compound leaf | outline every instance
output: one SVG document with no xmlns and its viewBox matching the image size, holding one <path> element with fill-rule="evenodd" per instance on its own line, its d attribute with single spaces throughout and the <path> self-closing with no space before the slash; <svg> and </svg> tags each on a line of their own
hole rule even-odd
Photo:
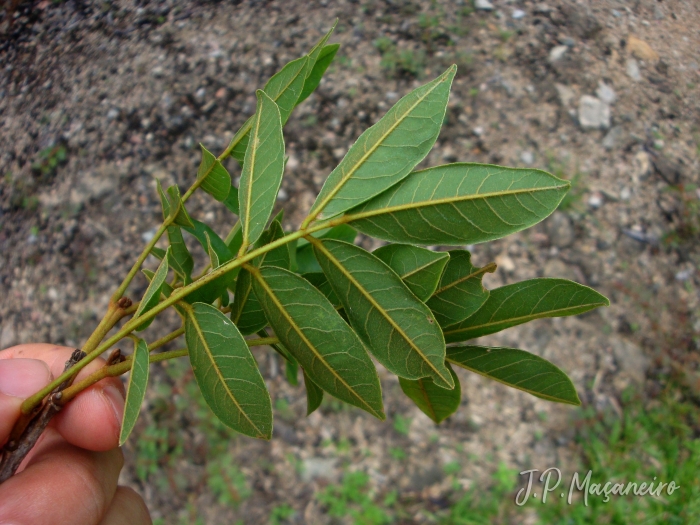
<svg viewBox="0 0 700 525">
<path fill-rule="evenodd" d="M 391 244 L 379 248 L 372 253 L 395 271 L 413 293 L 422 301 L 426 301 L 436 289 L 442 273 L 450 257 L 447 252 L 436 252 L 410 245 L 402 244 Z"/>
<path fill-rule="evenodd" d="M 197 174 L 197 180 L 200 181 L 200 188 L 209 194 L 217 200 L 222 202 L 226 200 L 232 186 L 230 176 L 228 172 L 217 158 L 202 145 L 200 144 L 202 152 L 202 159 Z"/>
<path fill-rule="evenodd" d="M 444 328 L 445 342 L 460 342 L 498 332 L 507 328 L 545 317 L 560 317 L 580 314 L 601 306 L 609 306 L 609 300 L 589 287 L 564 279 L 538 278 L 508 285 L 491 290 L 488 299 L 477 312 L 460 323 Z"/>
<path fill-rule="evenodd" d="M 482 285 L 482 278 L 485 273 L 495 271 L 496 265 L 492 263 L 482 268 L 474 267 L 471 263 L 471 253 L 465 250 L 454 250 L 449 252 L 450 259 L 441 278 L 438 288 L 426 303 L 433 313 L 440 326 L 444 327 L 458 323 L 475 313 L 484 303 L 488 299 L 489 293 Z"/>
<path fill-rule="evenodd" d="M 344 321 L 325 297 L 306 280 L 290 271 L 275 267 L 263 267 L 259 269 L 250 268 L 254 275 L 254 291 L 275 333 L 285 347 L 296 359 L 315 384 L 339 399 L 362 409 L 383 420 L 384 418 L 380 384 L 376 370 L 360 339 Z"/>
<path fill-rule="evenodd" d="M 381 260 L 359 247 L 336 240 L 314 240 L 313 244 L 316 256 L 324 273 L 341 302 L 353 328 L 367 344 L 372 353 L 387 369 L 401 377 L 412 379 L 431 377 L 440 385 L 450 389 L 454 386 L 449 370 L 444 366 L 445 344 L 442 333 L 431 312 L 406 286 L 396 274 Z"/>
<path fill-rule="evenodd" d="M 387 241 L 421 244 L 461 245 L 478 243 L 500 238 L 531 226 L 544 219 L 554 211 L 569 189 L 570 183 L 540 170 L 509 168 L 482 164 L 456 163 L 415 172 L 382 194 L 350 211 L 345 218 L 347 222 L 362 232 Z"/>
<path fill-rule="evenodd" d="M 145 396 L 149 375 L 149 352 L 147 343 L 142 339 L 139 338 L 135 346 L 134 352 L 132 356 L 132 366 L 128 382 L 122 421 L 119 439 L 119 447 L 125 443 L 133 429 L 138 418 Z"/>
<path fill-rule="evenodd" d="M 437 386 L 430 378 L 424 378 L 416 380 L 410 380 L 399 377 L 399 382 L 402 390 L 416 405 L 419 409 L 437 424 L 441 422 L 455 412 L 459 408 L 461 401 L 461 386 L 457 376 L 448 363 L 447 367 L 453 379 L 455 386 L 451 391 Z"/>
<path fill-rule="evenodd" d="M 243 247 L 246 248 L 257 240 L 263 231 L 274 206 L 282 178 L 284 166 L 284 144 L 279 109 L 273 100 L 262 91 L 257 90 L 257 108 L 251 132 L 251 143 L 246 152 L 239 188 L 240 210 L 240 220 L 242 224 Z"/>
<path fill-rule="evenodd" d="M 185 326 L 185 334 L 190 360 L 195 377 L 205 400 L 216 416 L 225 424 L 240 433 L 257 438 L 270 439 L 272 431 L 272 410 L 270 397 L 256 363 L 243 337 L 230 320 L 215 307 L 202 303 L 196 303 L 187 310 Z"/>
<path fill-rule="evenodd" d="M 538 356 L 522 350 L 509 348 L 470 346 L 454 346 L 447 349 L 447 361 L 456 365 L 507 385 L 529 393 L 542 399 L 574 405 L 580 405 L 580 401 L 574 386 L 566 374 L 550 362 Z"/>
</svg>

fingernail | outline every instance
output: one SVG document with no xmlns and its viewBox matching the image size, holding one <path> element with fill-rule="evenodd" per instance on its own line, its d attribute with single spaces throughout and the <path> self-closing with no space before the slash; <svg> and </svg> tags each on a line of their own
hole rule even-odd
<svg viewBox="0 0 700 525">
<path fill-rule="evenodd" d="M 107 385 L 103 390 L 104 395 L 106 396 L 110 403 L 119 424 L 121 424 L 123 416 L 125 401 L 124 396 L 120 390 L 113 385 Z"/>
<path fill-rule="evenodd" d="M 47 365 L 42 361 L 34 359 L 13 358 L 0 360 L 0 392 L 7 395 L 24 399 L 35 393 L 48 384 L 50 377 L 50 371 Z"/>
</svg>

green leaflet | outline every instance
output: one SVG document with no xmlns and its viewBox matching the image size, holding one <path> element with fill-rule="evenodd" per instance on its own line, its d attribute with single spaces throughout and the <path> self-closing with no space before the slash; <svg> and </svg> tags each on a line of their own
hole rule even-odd
<svg viewBox="0 0 700 525">
<path fill-rule="evenodd" d="M 491 273 L 495 271 L 496 265 L 492 263 L 482 268 L 474 267 L 471 263 L 471 253 L 465 250 L 454 250 L 449 252 L 450 259 L 443 274 L 438 288 L 426 303 L 433 313 L 440 326 L 445 327 L 449 325 L 458 323 L 475 313 L 484 303 L 488 298 L 490 292 L 483 287 L 482 282 L 483 275 L 487 272 Z"/>
<path fill-rule="evenodd" d="M 461 401 L 461 386 L 458 378 L 451 366 L 447 364 L 448 371 L 449 370 L 455 385 L 454 389 L 450 390 L 438 387 L 431 379 L 427 378 L 415 380 L 410 380 L 399 377 L 399 382 L 402 390 L 418 407 L 419 409 L 437 424 L 441 422 L 455 412 L 459 408 Z"/>
<path fill-rule="evenodd" d="M 308 375 L 304 371 L 303 375 L 307 396 L 307 416 L 314 412 L 321 404 L 323 400 L 323 390 L 310 379 Z"/>
<path fill-rule="evenodd" d="M 173 223 L 180 226 L 187 227 L 192 227 L 192 221 L 183 204 L 181 198 L 180 191 L 177 185 L 172 185 L 167 190 L 169 201 L 170 210 L 177 210 Z"/>
<path fill-rule="evenodd" d="M 168 273 L 168 257 L 165 257 L 159 265 L 145 292 L 133 317 L 135 320 L 158 304 L 162 288 Z M 140 325 L 134 330 L 139 331 L 145 330 L 153 322 L 153 317 Z M 169 247 L 166 255 L 170 251 Z"/>
<path fill-rule="evenodd" d="M 192 220 L 192 227 L 184 229 L 189 233 L 195 237 L 206 252 L 209 253 L 209 248 L 213 249 L 214 254 L 220 265 L 233 259 L 233 255 L 224 241 L 206 224 L 197 220 Z M 219 265 L 214 265 L 212 259 L 212 267 L 216 268 Z"/>
<path fill-rule="evenodd" d="M 202 145 L 200 144 L 202 152 L 202 159 L 197 174 L 197 180 L 200 181 L 200 188 L 209 194 L 217 200 L 223 202 L 228 196 L 231 186 L 231 182 L 230 175 L 217 158 Z"/>
<path fill-rule="evenodd" d="M 560 317 L 580 314 L 601 306 L 609 306 L 609 300 L 589 287 L 570 281 L 562 279 L 538 278 L 507 285 L 490 291 L 489 298 L 477 312 L 460 323 L 444 328 L 445 342 L 460 342 L 498 332 L 507 328 L 545 317 Z"/>
<path fill-rule="evenodd" d="M 168 259 L 169 266 L 182 278 L 185 284 L 191 283 L 191 275 L 194 265 L 193 259 L 186 246 L 179 226 L 168 226 L 166 230 L 170 246 L 170 251 Z"/>
<path fill-rule="evenodd" d="M 359 247 L 336 240 L 312 240 L 317 258 L 327 278 L 341 302 L 353 328 L 367 344 L 372 353 L 387 369 L 401 377 L 412 379 L 430 377 L 446 388 L 454 388 L 451 376 L 444 363 L 445 353 L 445 344 L 442 333 L 431 312 L 406 286 L 396 274 L 381 260 Z"/>
<path fill-rule="evenodd" d="M 226 198 L 223 202 L 227 209 L 236 215 L 239 215 L 239 193 L 238 188 L 232 185 Z"/>
<path fill-rule="evenodd" d="M 137 340 L 132 358 L 132 367 L 128 382 L 119 441 L 119 447 L 125 443 L 133 429 L 138 418 L 145 396 L 149 375 L 149 352 L 147 343 L 142 339 Z"/>
<path fill-rule="evenodd" d="M 315 273 L 322 271 L 316 260 L 311 244 L 306 239 L 302 238 L 297 241 L 296 260 L 296 264 L 293 269 L 299 273 Z M 341 240 L 353 244 L 358 232 L 352 227 L 345 225 L 340 225 L 332 228 L 317 231 L 312 236 L 318 238 L 324 238 Z"/>
<path fill-rule="evenodd" d="M 379 248 L 372 253 L 395 271 L 408 287 L 420 300 L 425 302 L 433 293 L 436 289 L 442 273 L 450 257 L 447 252 L 436 252 L 410 245 L 402 244 L 391 244 Z"/>
<path fill-rule="evenodd" d="M 447 360 L 456 365 L 507 385 L 524 391 L 542 399 L 574 405 L 581 404 L 574 386 L 566 374 L 554 365 L 546 360 L 523 350 L 508 348 L 494 348 L 474 346 L 455 346 L 447 349 Z"/>
<path fill-rule="evenodd" d="M 320 272 L 304 273 L 301 276 L 308 281 L 323 294 L 336 309 L 338 309 L 342 307 L 341 303 L 327 279 L 324 273 Z"/>
<path fill-rule="evenodd" d="M 151 255 L 162 261 L 165 258 L 166 254 L 166 250 L 161 249 L 154 246 L 151 250 Z"/>
<path fill-rule="evenodd" d="M 263 91 L 278 105 L 282 124 L 286 122 L 303 88 L 308 57 L 304 56 L 290 62 L 269 79 Z M 236 144 L 230 154 L 240 162 L 244 161 L 250 139 L 250 133 L 255 121 L 255 115 L 252 115 L 232 138 L 231 144 Z"/>
<path fill-rule="evenodd" d="M 244 268 L 239 275 L 236 285 L 233 302 L 231 306 L 231 319 L 245 336 L 256 332 L 267 326 L 268 322 L 256 296 L 252 290 L 252 275 Z M 290 263 L 289 245 L 283 245 L 252 260 L 250 264 L 255 267 L 266 266 L 276 266 L 289 269 Z M 264 232 L 255 244 L 255 248 L 268 244 L 284 236 L 282 228 L 278 220 L 274 220 L 269 229 Z"/>
<path fill-rule="evenodd" d="M 239 187 L 240 213 L 243 235 L 243 247 L 246 248 L 257 240 L 263 231 L 274 206 L 282 178 L 284 166 L 284 144 L 279 109 L 272 99 L 259 89 L 256 93 L 257 99 L 257 108 L 251 133 L 252 142 L 246 153 Z"/>
<path fill-rule="evenodd" d="M 205 400 L 216 416 L 225 424 L 240 433 L 257 438 L 270 439 L 272 431 L 272 410 L 270 397 L 255 360 L 241 334 L 226 316 L 213 306 L 201 303 L 196 303 L 188 309 L 185 325 L 185 334 L 190 360 L 195 377 Z"/>
<path fill-rule="evenodd" d="M 298 105 L 304 101 L 318 86 L 325 72 L 333 60 L 340 46 L 339 44 L 333 44 L 329 45 L 323 46 L 315 62 L 311 71 L 305 81 L 302 92 L 296 104 Z"/>
<path fill-rule="evenodd" d="M 303 278 L 289 271 L 275 267 L 264 267 L 255 270 L 253 288 L 275 333 L 285 347 L 297 360 L 315 384 L 339 399 L 367 411 L 380 419 L 384 419 L 380 382 L 374 366 L 361 341 L 340 316 L 324 296 Z"/>
<path fill-rule="evenodd" d="M 289 360 L 285 362 L 285 375 L 288 382 L 293 386 L 298 386 L 298 372 L 299 368 L 297 360 Z"/>
<path fill-rule="evenodd" d="M 362 232 L 387 241 L 427 244 L 458 245 L 479 243 L 500 238 L 533 225 L 542 220 L 554 211 L 570 187 L 570 183 L 540 170 L 508 168 L 482 164 L 456 163 L 415 172 L 384 193 L 350 211 L 345 218 L 347 222 Z"/>
<path fill-rule="evenodd" d="M 310 219 L 318 217 L 325 219 L 335 216 L 374 197 L 405 178 L 411 171 L 428 153 L 436 140 L 443 122 L 452 81 L 456 72 L 456 66 L 452 66 L 438 78 L 406 95 L 393 106 L 382 119 L 362 133 L 339 164 L 328 177 L 309 214 Z"/>
<path fill-rule="evenodd" d="M 166 298 L 170 297 L 171 293 L 173 292 L 173 288 L 167 282 L 163 282 L 161 289 L 161 294 Z M 153 279 L 155 274 L 150 270 L 146 269 L 142 269 L 142 273 L 145 275 L 150 283 Z M 184 321 L 185 311 L 177 302 L 174 306 L 175 310 L 179 313 Z"/>
</svg>

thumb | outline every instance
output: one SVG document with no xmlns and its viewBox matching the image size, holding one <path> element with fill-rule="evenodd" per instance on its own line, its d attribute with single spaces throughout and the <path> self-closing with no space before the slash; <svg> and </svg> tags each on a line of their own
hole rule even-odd
<svg viewBox="0 0 700 525">
<path fill-rule="evenodd" d="M 0 359 L 0 444 L 4 444 L 20 414 L 20 407 L 24 399 L 30 396 L 48 384 L 51 378 L 51 373 L 46 363 L 40 360 L 19 358 Z"/>
</svg>

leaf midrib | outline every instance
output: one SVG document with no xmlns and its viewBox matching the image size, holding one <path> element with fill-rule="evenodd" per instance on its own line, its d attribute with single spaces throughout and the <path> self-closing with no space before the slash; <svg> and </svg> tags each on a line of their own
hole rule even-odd
<svg viewBox="0 0 700 525">
<path fill-rule="evenodd" d="M 211 362 L 214 369 L 222 384 L 224 385 L 226 392 L 235 405 L 238 410 L 256 431 L 259 437 L 266 437 L 266 434 L 262 432 L 252 420 L 248 417 L 247 413 L 243 410 L 238 402 L 231 392 L 218 366 L 202 332 L 200 329 L 199 323 L 197 322 L 192 309 L 191 308 L 188 312 L 193 323 L 198 336 Z"/>
<path fill-rule="evenodd" d="M 494 376 L 489 375 L 486 373 L 468 366 L 448 356 L 445 360 L 455 365 L 505 385 L 525 392 L 543 399 L 568 404 L 575 406 L 579 406 L 580 404 L 561 398 L 545 394 L 535 391 L 510 383 L 504 381 Z"/>
<path fill-rule="evenodd" d="M 447 257 L 439 257 L 421 266 L 414 269 L 407 273 L 399 276 L 404 280 L 431 266 L 440 262 Z"/>
<path fill-rule="evenodd" d="M 286 320 L 316 357 L 332 374 L 342 385 L 346 387 L 349 392 L 365 406 L 370 413 L 381 419 L 381 414 L 376 412 L 342 377 L 338 375 L 336 371 L 330 366 L 322 355 L 318 351 L 315 346 L 311 343 L 298 325 L 294 321 L 283 306 L 267 283 L 258 269 L 251 267 L 247 269 L 264 289 Z"/>
<path fill-rule="evenodd" d="M 514 321 L 528 320 L 532 320 L 544 317 L 549 317 L 554 313 L 566 312 L 567 311 L 590 306 L 594 307 L 606 305 L 602 302 L 600 303 L 593 303 L 583 304 L 575 306 L 551 310 L 548 310 L 539 314 L 531 314 L 524 316 L 507 318 L 503 320 L 480 324 L 462 328 L 457 330 L 445 331 L 445 335 L 450 334 L 456 334 L 467 331 L 488 327 L 501 324 L 507 324 Z"/>
<path fill-rule="evenodd" d="M 309 236 L 308 240 L 317 247 L 319 247 L 331 261 L 362 294 L 372 305 L 391 325 L 404 340 L 408 342 L 409 346 L 414 349 L 423 360 L 439 377 L 449 385 L 450 383 L 436 368 L 435 366 L 413 342 L 411 338 L 401 329 L 376 301 L 354 277 L 344 267 L 333 255 L 333 254 L 324 247 L 321 242 L 316 239 Z"/>
<path fill-rule="evenodd" d="M 448 204 L 473 200 L 516 195 L 527 193 L 556 190 L 568 187 L 568 184 L 538 188 L 532 188 L 499 192 L 493 192 L 455 197 L 448 197 L 439 199 L 414 202 L 388 207 L 343 216 L 345 224 L 377 215 L 388 214 L 411 209 Z"/>
<path fill-rule="evenodd" d="M 365 162 L 384 142 L 389 135 L 407 118 L 410 113 L 442 84 L 443 79 L 421 97 L 393 124 L 389 127 L 388 131 L 381 135 L 379 140 L 370 148 L 350 170 L 347 175 L 344 175 L 334 189 L 330 191 L 329 195 L 320 203 L 318 208 L 310 217 L 314 218 L 318 216 L 341 189 L 344 185 Z M 442 75 L 445 76 L 452 68 Z"/>
<path fill-rule="evenodd" d="M 436 296 L 441 293 L 449 289 L 470 279 L 486 273 L 491 273 L 495 271 L 496 267 L 495 263 L 489 263 L 489 264 L 468 275 L 458 279 L 443 287 L 435 291 L 432 296 Z"/>
</svg>

